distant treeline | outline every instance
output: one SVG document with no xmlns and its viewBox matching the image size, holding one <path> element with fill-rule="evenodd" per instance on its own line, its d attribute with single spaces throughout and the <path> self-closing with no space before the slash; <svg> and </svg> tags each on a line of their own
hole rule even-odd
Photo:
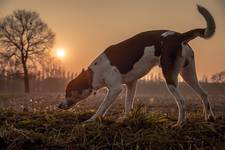
<svg viewBox="0 0 225 150">
<path fill-rule="evenodd" d="M 77 76 L 77 73 L 67 71 L 66 72 L 64 68 L 59 65 L 50 64 L 45 66 L 48 66 L 39 70 L 36 68 L 30 68 L 29 78 L 30 84 L 30 88 L 31 92 L 59 92 L 64 91 L 65 87 L 68 82 L 69 81 L 73 79 Z M 0 68 L 0 92 L 24 92 L 24 80 L 23 74 L 21 70 L 17 68 L 14 69 L 12 66 L 10 66 L 3 68 L 4 67 Z"/>
<path fill-rule="evenodd" d="M 30 79 L 30 88 L 31 92 L 64 92 L 66 87 L 66 86 L 70 80 L 74 79 L 79 73 L 65 71 L 65 69 L 58 64 L 51 64 L 51 62 L 48 66 L 41 70 L 39 70 L 36 68 L 30 68 L 29 81 Z M 10 66 L 6 67 L 1 67 L 0 70 L 0 92 L 3 93 L 8 92 L 19 93 L 24 92 L 23 77 L 23 73 L 21 73 L 21 70 L 16 70 L 13 66 Z M 145 89 L 152 89 L 154 92 L 154 87 L 156 84 L 162 86 L 160 85 L 164 86 L 163 81 L 163 79 L 161 73 L 150 73 L 144 77 L 140 80 L 138 85 L 142 91 L 145 91 Z M 210 78 L 210 82 L 217 83 L 224 83 L 225 71 L 220 73 L 215 74 Z M 206 77 L 201 78 L 201 83 L 208 83 L 209 79 Z"/>
</svg>

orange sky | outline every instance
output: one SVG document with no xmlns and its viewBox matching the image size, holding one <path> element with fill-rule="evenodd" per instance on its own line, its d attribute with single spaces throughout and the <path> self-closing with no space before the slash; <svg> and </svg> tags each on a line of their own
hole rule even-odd
<svg viewBox="0 0 225 150">
<path fill-rule="evenodd" d="M 107 47 L 112 44 L 119 42 L 136 34 L 147 30 L 160 29 L 170 29 L 180 32 L 184 32 L 196 27 L 205 27 L 205 22 L 202 17 L 198 13 L 196 9 L 196 3 L 201 4 L 210 10 L 214 17 L 217 25 L 217 30 L 215 35 L 212 39 L 208 40 L 201 39 L 199 38 L 192 41 L 191 44 L 195 52 L 196 57 L 197 70 L 200 77 L 205 74 L 210 75 L 215 72 L 225 70 L 225 0 L 219 0 L 151 0 L 68 0 L 0 0 L 0 15 L 1 17 L 11 13 L 16 9 L 25 9 L 34 10 L 38 12 L 45 22 L 47 22 L 52 29 L 56 34 L 56 41 L 54 49 L 64 48 L 66 51 L 66 57 L 62 60 L 65 64 L 67 69 L 74 71 L 80 71 L 83 67 L 87 67 L 89 63 Z"/>
</svg>

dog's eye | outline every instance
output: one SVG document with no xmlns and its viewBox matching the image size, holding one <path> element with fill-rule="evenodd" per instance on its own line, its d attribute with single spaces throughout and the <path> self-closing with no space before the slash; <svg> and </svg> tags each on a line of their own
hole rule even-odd
<svg viewBox="0 0 225 150">
<path fill-rule="evenodd" d="M 66 93 L 65 97 L 68 98 L 72 96 L 72 93 L 70 92 L 66 92 Z"/>
</svg>

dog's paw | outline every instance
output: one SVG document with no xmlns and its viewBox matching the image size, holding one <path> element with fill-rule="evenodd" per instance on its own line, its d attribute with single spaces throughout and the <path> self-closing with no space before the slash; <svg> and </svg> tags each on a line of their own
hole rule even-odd
<svg viewBox="0 0 225 150">
<path fill-rule="evenodd" d="M 85 121 L 84 122 L 84 123 L 88 123 L 91 122 L 96 121 L 96 118 L 91 118 Z"/>
<path fill-rule="evenodd" d="M 103 116 L 97 115 L 96 114 L 94 115 L 89 119 L 83 122 L 88 122 L 101 121 L 103 120 Z"/>
<path fill-rule="evenodd" d="M 176 123 L 176 124 L 171 125 L 171 128 L 181 128 L 182 127 L 181 124 Z"/>
<path fill-rule="evenodd" d="M 116 122 L 121 123 L 127 120 L 128 117 L 126 116 L 123 116 L 119 117 L 116 121 Z"/>
<path fill-rule="evenodd" d="M 215 122 L 215 117 L 213 115 L 209 115 L 206 120 L 208 122 Z"/>
<path fill-rule="evenodd" d="M 181 128 L 185 126 L 186 125 L 186 121 L 181 121 L 183 122 L 178 122 L 175 124 L 171 125 L 171 128 Z"/>
</svg>

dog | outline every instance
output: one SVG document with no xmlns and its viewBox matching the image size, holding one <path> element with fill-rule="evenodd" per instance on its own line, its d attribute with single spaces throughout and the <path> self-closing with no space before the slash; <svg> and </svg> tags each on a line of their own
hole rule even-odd
<svg viewBox="0 0 225 150">
<path fill-rule="evenodd" d="M 198 12 L 203 16 L 207 24 L 207 28 L 197 28 L 184 33 L 180 33 L 168 30 L 154 30 L 140 33 L 126 40 L 114 45 L 110 46 L 93 61 L 88 67 L 88 69 L 84 70 L 74 79 L 67 84 L 66 91 L 65 100 L 60 103 L 58 107 L 62 109 L 67 109 L 71 107 L 87 97 L 97 90 L 103 87 L 107 87 L 108 93 L 95 114 L 89 119 L 86 121 L 93 121 L 99 116 L 104 116 L 110 107 L 122 90 L 122 84 L 127 85 L 127 94 L 125 102 L 125 117 L 127 116 L 132 108 L 136 89 L 137 81 L 139 79 L 148 73 L 154 66 L 159 65 L 162 69 L 163 75 L 165 79 L 168 89 L 175 99 L 179 110 L 178 120 L 176 124 L 178 126 L 182 125 L 185 121 L 185 111 L 184 98 L 181 93 L 178 86 L 178 75 L 180 74 L 185 82 L 201 97 L 203 105 L 205 120 L 210 121 L 214 121 L 214 115 L 209 102 L 207 93 L 202 89 L 198 82 L 195 66 L 194 52 L 188 43 L 189 41 L 199 37 L 206 39 L 210 38 L 214 35 L 216 27 L 215 22 L 213 17 L 207 9 L 199 5 L 197 5 Z"/>
</svg>

